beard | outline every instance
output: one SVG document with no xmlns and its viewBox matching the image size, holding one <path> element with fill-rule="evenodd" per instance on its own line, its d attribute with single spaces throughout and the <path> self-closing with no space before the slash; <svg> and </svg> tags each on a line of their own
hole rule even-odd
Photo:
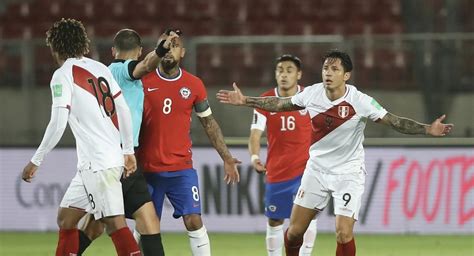
<svg viewBox="0 0 474 256">
<path fill-rule="evenodd" d="M 174 59 L 162 59 L 161 62 L 162 67 L 164 70 L 165 71 L 170 70 L 174 68 L 178 65 L 178 62 Z"/>
</svg>

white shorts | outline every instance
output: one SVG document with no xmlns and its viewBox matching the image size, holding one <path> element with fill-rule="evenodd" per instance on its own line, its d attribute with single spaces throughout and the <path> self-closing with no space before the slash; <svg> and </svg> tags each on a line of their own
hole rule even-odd
<svg viewBox="0 0 474 256">
<path fill-rule="evenodd" d="M 122 185 L 120 179 L 123 171 L 123 167 L 116 167 L 103 170 L 95 171 L 88 169 L 78 171 L 72 180 L 61 202 L 60 207 L 65 208 L 73 208 L 93 214 L 96 220 L 106 217 L 120 215 L 124 215 L 124 207 L 122 191 Z"/>
<path fill-rule="evenodd" d="M 308 170 L 304 172 L 299 190 L 295 198 L 294 203 L 300 206 L 311 209 L 322 210 L 327 206 L 331 196 L 332 196 L 334 203 L 334 214 L 343 216 L 352 217 L 357 221 L 361 204 L 365 181 L 365 172 L 359 168 L 357 172 L 337 175 L 324 173 L 318 171 Z"/>
</svg>

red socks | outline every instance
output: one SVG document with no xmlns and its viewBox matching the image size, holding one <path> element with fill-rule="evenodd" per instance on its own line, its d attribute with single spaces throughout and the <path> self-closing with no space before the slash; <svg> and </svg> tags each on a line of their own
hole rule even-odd
<svg viewBox="0 0 474 256">
<path fill-rule="evenodd" d="M 78 229 L 60 229 L 59 232 L 59 236 L 58 243 L 56 251 L 56 256 L 67 256 L 76 255 L 78 254 L 79 246 L 79 236 Z"/>
<path fill-rule="evenodd" d="M 139 248 L 131 232 L 128 227 L 125 227 L 118 230 L 117 230 L 110 235 L 111 237 L 117 252 L 117 256 L 141 256 L 141 253 Z"/>
<path fill-rule="evenodd" d="M 284 234 L 284 238 L 285 250 L 287 256 L 298 256 L 300 248 L 303 242 L 303 239 L 302 239 L 298 241 L 289 241 L 287 235 L 288 229 L 287 229 Z"/>
<path fill-rule="evenodd" d="M 339 243 L 337 243 L 336 256 L 355 256 L 356 254 L 356 249 L 354 237 L 352 240 L 348 242 L 343 244 Z"/>
</svg>

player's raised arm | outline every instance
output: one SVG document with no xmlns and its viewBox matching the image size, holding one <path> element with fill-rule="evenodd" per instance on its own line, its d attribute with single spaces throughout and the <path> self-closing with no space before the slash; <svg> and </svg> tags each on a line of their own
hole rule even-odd
<svg viewBox="0 0 474 256">
<path fill-rule="evenodd" d="M 291 102 L 291 97 L 256 97 L 244 96 L 240 90 L 234 82 L 233 84 L 234 91 L 220 90 L 216 95 L 218 100 L 222 103 L 235 105 L 240 106 L 244 106 L 261 109 L 272 112 L 292 111 L 297 110 L 301 110 L 305 108 L 296 105 Z"/>
<path fill-rule="evenodd" d="M 157 47 L 146 55 L 145 58 L 136 65 L 133 71 L 133 78 L 139 79 L 148 73 L 156 69 L 158 66 L 160 59 L 165 56 L 165 55 L 169 50 L 174 40 L 179 37 L 180 31 L 168 30 L 160 36 L 157 43 Z"/>
<path fill-rule="evenodd" d="M 444 136 L 450 132 L 454 125 L 452 124 L 445 124 L 441 122 L 446 118 L 446 115 L 442 115 L 430 124 L 424 124 L 408 118 L 402 117 L 397 116 L 391 113 L 388 113 L 378 122 L 383 124 L 388 125 L 398 132 L 406 134 L 421 134 L 430 135 L 435 137 Z"/>
</svg>

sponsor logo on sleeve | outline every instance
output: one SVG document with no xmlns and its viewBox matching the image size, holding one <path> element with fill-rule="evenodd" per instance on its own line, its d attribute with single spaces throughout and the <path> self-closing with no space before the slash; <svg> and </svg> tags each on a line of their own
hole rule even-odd
<svg viewBox="0 0 474 256">
<path fill-rule="evenodd" d="M 372 99 L 371 104 L 372 105 L 377 109 L 379 110 L 383 107 L 374 99 Z"/>
<path fill-rule="evenodd" d="M 53 97 L 61 97 L 62 95 L 62 84 L 57 84 L 53 85 Z"/>
</svg>

